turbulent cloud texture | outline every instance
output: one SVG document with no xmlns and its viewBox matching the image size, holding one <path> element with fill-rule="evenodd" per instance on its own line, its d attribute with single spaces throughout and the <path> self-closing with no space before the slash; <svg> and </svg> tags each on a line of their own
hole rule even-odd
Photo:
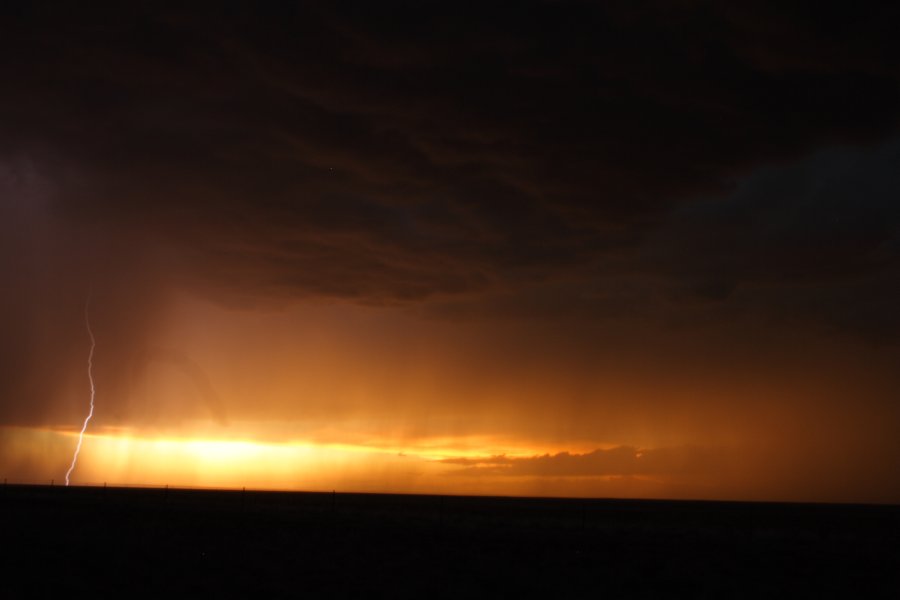
<svg viewBox="0 0 900 600">
<path fill-rule="evenodd" d="M 52 13 L 26 9 L 8 21 L 3 43 L 7 81 L 0 127 L 6 156 L 27 156 L 60 190 L 51 201 L 54 214 L 133 235 L 176 247 L 179 272 L 194 285 L 204 281 L 214 295 L 290 298 L 322 295 L 380 304 L 500 290 L 550 278 L 583 277 L 599 262 L 637 244 L 679 204 L 698 197 L 725 194 L 757 165 L 801 156 L 817 146 L 875 140 L 897 124 L 897 61 L 891 33 L 878 24 L 890 22 L 893 8 L 847 23 L 843 14 L 787 15 L 774 9 L 725 9 L 701 2 L 678 6 L 533 3 L 519 9 L 405 6 L 393 11 L 360 3 L 344 10 L 282 6 L 249 14 L 234 6 L 206 14 L 147 11 Z M 742 273 L 701 273 L 694 287 L 702 296 L 722 296 Z M 800 207 L 811 236 L 828 237 L 831 225 Z M 759 270 L 783 257 L 756 255 Z M 808 249 L 779 247 L 790 259 Z"/>
</svg>

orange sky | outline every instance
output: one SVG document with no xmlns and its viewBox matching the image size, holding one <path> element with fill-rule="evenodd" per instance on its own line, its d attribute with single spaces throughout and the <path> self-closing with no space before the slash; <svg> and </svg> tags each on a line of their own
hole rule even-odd
<svg viewBox="0 0 900 600">
<path fill-rule="evenodd" d="M 845 399 L 857 393 L 872 399 L 890 388 L 876 354 L 844 356 L 840 345 L 812 347 L 807 340 L 785 340 L 774 354 L 746 350 L 703 354 L 703 340 L 676 330 L 667 338 L 656 334 L 653 350 L 611 328 L 598 329 L 610 346 L 583 357 L 583 348 L 521 324 L 435 321 L 394 309 L 320 303 L 275 310 L 227 309 L 178 293 L 147 346 L 158 350 L 137 369 L 104 343 L 103 313 L 95 306 L 97 406 L 72 482 L 352 491 L 848 501 L 893 501 L 891 464 L 878 454 L 879 446 L 893 443 L 890 424 L 876 408 L 863 411 Z M 19 426 L 0 429 L 0 471 L 12 481 L 60 481 L 70 458 L 88 395 L 86 361 L 70 378 L 55 406 L 53 422 L 42 428 Z M 197 365 L 216 391 L 215 409 L 183 364 Z"/>
</svg>

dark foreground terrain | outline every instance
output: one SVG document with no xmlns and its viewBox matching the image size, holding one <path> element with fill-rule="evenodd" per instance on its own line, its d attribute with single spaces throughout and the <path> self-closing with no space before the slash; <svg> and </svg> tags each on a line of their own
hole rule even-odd
<svg viewBox="0 0 900 600">
<path fill-rule="evenodd" d="M 775 594 L 900 598 L 900 507 L 880 506 L 759 504 L 749 503 L 534 499 L 142 489 L 117 489 L 7 485 L 0 491 L 3 597 L 43 596 L 61 591 L 86 593 L 89 597 L 166 596 L 269 597 L 518 597 L 537 594 L 549 597 L 771 597 Z"/>
</svg>

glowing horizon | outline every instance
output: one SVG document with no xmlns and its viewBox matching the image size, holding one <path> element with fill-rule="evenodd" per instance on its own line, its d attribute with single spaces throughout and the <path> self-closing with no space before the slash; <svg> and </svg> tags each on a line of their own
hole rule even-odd
<svg viewBox="0 0 900 600">
<path fill-rule="evenodd" d="M 786 494 L 775 491 L 782 484 L 756 466 L 743 462 L 741 476 L 723 476 L 721 465 L 754 459 L 752 455 L 723 447 L 649 448 L 611 445 L 582 452 L 511 444 L 485 443 L 486 439 L 426 440 L 400 445 L 387 441 L 364 444 L 301 440 L 263 441 L 246 436 L 224 437 L 173 435 L 112 429 L 84 434 L 87 441 L 80 464 L 82 475 L 71 484 L 89 486 L 163 487 L 323 492 L 327 491 L 416 494 L 712 500 L 824 501 L 836 502 L 860 501 L 857 495 Z M 60 452 L 78 435 L 76 430 L 2 426 L 0 435 L 5 451 L 5 464 L 31 464 L 30 474 L 5 478 L 11 483 L 45 483 L 53 479 Z M 684 468 L 686 460 L 709 461 L 713 456 L 724 461 L 704 472 Z M 566 472 L 553 472 L 557 465 L 576 464 Z M 646 472 L 639 467 L 649 459 L 654 467 Z M 757 473 L 748 483 L 747 472 Z M 600 466 L 610 472 L 592 471 Z M 863 501 L 880 502 L 876 496 Z"/>
</svg>

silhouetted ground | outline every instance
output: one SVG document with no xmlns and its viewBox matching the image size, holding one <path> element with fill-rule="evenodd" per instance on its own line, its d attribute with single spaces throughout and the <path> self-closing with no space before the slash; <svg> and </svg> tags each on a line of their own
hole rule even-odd
<svg viewBox="0 0 900 600">
<path fill-rule="evenodd" d="M 358 598 L 412 596 L 445 598 L 545 596 L 550 597 L 670 597 L 715 598 L 821 594 L 851 597 L 900 597 L 900 506 L 880 506 L 497 498 L 140 489 L 117 489 L 8 485 L 0 493 L 3 580 L 0 584 L 4 597 L 41 596 L 62 591 L 100 597 L 139 595 L 345 597 Z"/>
</svg>

